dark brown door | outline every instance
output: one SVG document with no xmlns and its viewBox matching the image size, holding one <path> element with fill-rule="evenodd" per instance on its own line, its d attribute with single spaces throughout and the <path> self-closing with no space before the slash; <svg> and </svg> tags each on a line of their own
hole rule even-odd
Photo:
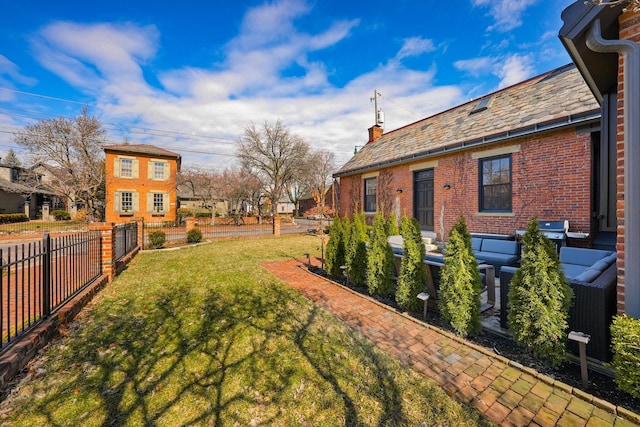
<svg viewBox="0 0 640 427">
<path fill-rule="evenodd" d="M 414 216 L 418 221 L 422 230 L 433 231 L 434 229 L 434 172 L 433 168 L 428 170 L 414 172 Z"/>
</svg>

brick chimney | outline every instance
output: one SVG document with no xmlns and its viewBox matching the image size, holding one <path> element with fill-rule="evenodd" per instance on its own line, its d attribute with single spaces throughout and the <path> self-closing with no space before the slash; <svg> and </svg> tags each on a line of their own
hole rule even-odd
<svg viewBox="0 0 640 427">
<path fill-rule="evenodd" d="M 375 125 L 368 129 L 369 133 L 369 139 L 368 143 L 370 143 L 374 141 L 380 137 L 383 133 L 383 129 L 380 125 Z"/>
</svg>

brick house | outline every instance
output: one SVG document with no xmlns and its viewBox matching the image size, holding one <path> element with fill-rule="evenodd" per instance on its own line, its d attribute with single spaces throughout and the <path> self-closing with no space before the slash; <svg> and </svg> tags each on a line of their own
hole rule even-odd
<svg viewBox="0 0 640 427">
<path fill-rule="evenodd" d="M 564 24 L 560 32 L 560 38 L 601 108 L 602 114 L 602 132 L 610 141 L 611 156 L 616 162 L 612 171 L 612 190 L 616 195 L 616 248 L 618 255 L 617 265 L 618 269 L 617 287 L 618 313 L 624 313 L 640 319 L 640 262 L 640 213 L 640 128 L 640 21 L 640 12 L 624 11 L 625 4 L 597 6 L 578 0 L 563 11 L 562 16 Z M 626 263 L 626 259 L 635 261 Z"/>
<path fill-rule="evenodd" d="M 378 210 L 416 217 L 425 235 L 444 241 L 459 215 L 464 215 L 469 231 L 477 233 L 512 235 L 518 230 L 525 229 L 529 219 L 535 215 L 541 220 L 568 220 L 574 237 L 568 241 L 569 245 L 587 247 L 602 240 L 606 243 L 615 232 L 615 191 L 611 194 L 610 182 L 616 159 L 609 156 L 608 139 L 602 137 L 600 129 L 601 109 L 574 65 L 567 65 L 387 133 L 377 125 L 369 129 L 369 141 L 334 176 L 340 179 L 339 209 L 342 215 L 362 210 L 369 215 Z"/>
<path fill-rule="evenodd" d="M 304 213 L 318 206 L 319 205 L 312 193 L 308 192 L 303 195 L 299 202 L 299 209 L 300 213 L 304 215 Z M 325 207 L 333 209 L 335 204 L 335 200 L 334 185 L 332 184 L 327 187 L 325 194 Z"/>
<path fill-rule="evenodd" d="M 107 223 L 122 223 L 137 218 L 144 218 L 145 222 L 176 221 L 177 199 L 176 193 L 177 177 L 181 163 L 181 156 L 168 150 L 145 144 L 124 144 L 103 147 L 106 156 L 105 160 L 106 186 L 106 210 L 105 215 Z"/>
</svg>

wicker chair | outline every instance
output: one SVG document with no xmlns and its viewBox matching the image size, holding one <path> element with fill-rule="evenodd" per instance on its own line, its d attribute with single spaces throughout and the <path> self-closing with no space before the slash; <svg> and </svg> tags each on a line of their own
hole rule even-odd
<svg viewBox="0 0 640 427">
<path fill-rule="evenodd" d="M 616 290 L 617 268 L 615 262 L 590 283 L 569 281 L 574 293 L 574 297 L 569 314 L 569 331 L 583 332 L 591 336 L 590 341 L 587 347 L 587 356 L 606 362 L 611 361 L 611 352 L 610 345 L 611 341 L 610 328 L 612 318 L 616 312 Z M 502 328 L 507 329 L 508 299 L 508 294 L 511 281 L 517 269 L 512 267 L 502 267 L 500 274 L 500 324 Z M 567 347 L 573 353 L 578 354 L 578 344 L 569 340 Z"/>
</svg>

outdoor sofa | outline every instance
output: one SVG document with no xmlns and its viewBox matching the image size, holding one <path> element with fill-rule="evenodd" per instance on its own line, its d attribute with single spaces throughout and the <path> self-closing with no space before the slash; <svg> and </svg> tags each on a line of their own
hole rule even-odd
<svg viewBox="0 0 640 427">
<path fill-rule="evenodd" d="M 587 345 L 587 356 L 606 362 L 611 359 L 610 342 L 610 325 L 613 317 L 616 312 L 616 284 L 617 272 L 615 252 L 605 250 L 567 247 L 560 247 L 560 262 L 574 294 L 571 308 L 569 312 L 569 331 L 581 332 L 590 335 L 590 341 Z M 511 281 L 518 268 L 506 266 L 501 269 L 500 278 L 500 323 L 502 328 L 508 328 L 507 320 L 508 310 L 508 294 Z M 578 354 L 578 344 L 569 340 L 568 347 L 574 353 Z"/>
<path fill-rule="evenodd" d="M 514 240 L 510 240 L 491 238 L 472 237 L 472 249 L 477 260 L 486 264 L 490 264 L 494 266 L 496 275 L 499 275 L 500 271 L 503 266 L 517 266 L 520 258 L 520 243 Z"/>
</svg>

